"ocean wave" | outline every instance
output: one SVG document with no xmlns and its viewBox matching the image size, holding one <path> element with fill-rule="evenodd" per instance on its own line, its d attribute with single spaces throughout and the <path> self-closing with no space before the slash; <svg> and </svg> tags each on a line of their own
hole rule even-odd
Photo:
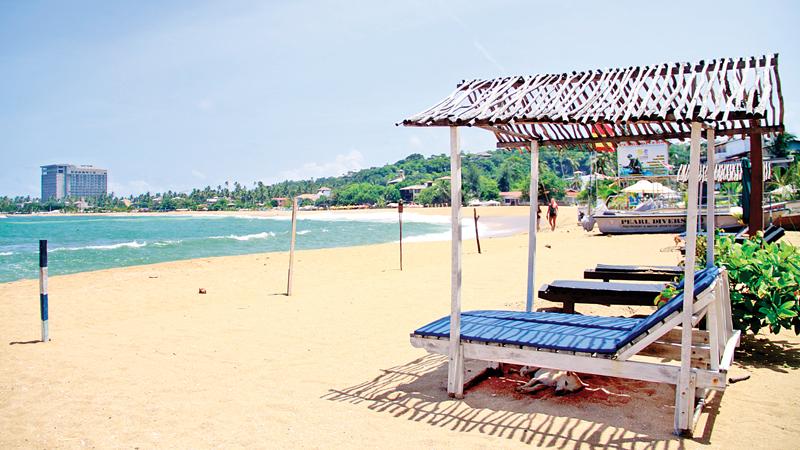
<svg viewBox="0 0 800 450">
<path fill-rule="evenodd" d="M 297 235 L 303 235 L 307 234 L 311 232 L 311 230 L 301 230 L 296 232 Z"/>
<path fill-rule="evenodd" d="M 63 251 L 97 250 L 112 250 L 122 248 L 139 248 L 144 247 L 148 244 L 145 242 L 132 241 L 128 242 L 114 244 L 104 245 L 96 245 L 77 247 L 66 247 L 56 248 L 51 250 L 52 252 Z"/>
<path fill-rule="evenodd" d="M 259 233 L 244 235 L 233 235 L 233 234 L 226 236 L 212 236 L 208 239 L 231 239 L 239 241 L 248 241 L 254 239 L 264 239 L 275 236 L 275 232 L 263 232 Z"/>
<path fill-rule="evenodd" d="M 9 251 L 7 252 L 0 252 L 0 256 L 10 256 L 14 254 L 14 252 Z"/>
<path fill-rule="evenodd" d="M 183 242 L 182 240 L 167 240 L 163 241 L 155 242 L 151 245 L 158 247 L 162 247 L 179 244 Z"/>
</svg>

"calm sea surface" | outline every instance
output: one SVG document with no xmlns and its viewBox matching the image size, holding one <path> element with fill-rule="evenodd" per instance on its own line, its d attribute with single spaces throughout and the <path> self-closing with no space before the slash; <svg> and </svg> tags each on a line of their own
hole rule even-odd
<svg viewBox="0 0 800 450">
<path fill-rule="evenodd" d="M 38 239 L 49 240 L 49 272 L 53 275 L 212 256 L 234 255 L 289 250 L 291 222 L 285 217 L 273 218 L 242 216 L 201 215 L 197 216 L 167 215 L 161 216 L 11 216 L 0 219 L 0 282 L 38 277 Z M 382 213 L 345 216 L 330 214 L 315 215 L 313 219 L 302 218 L 298 220 L 296 245 L 298 249 L 310 249 L 362 245 L 396 241 L 398 237 L 397 213 Z M 449 228 L 446 218 L 404 214 L 404 239 L 415 240 L 435 239 L 447 234 Z"/>
</svg>

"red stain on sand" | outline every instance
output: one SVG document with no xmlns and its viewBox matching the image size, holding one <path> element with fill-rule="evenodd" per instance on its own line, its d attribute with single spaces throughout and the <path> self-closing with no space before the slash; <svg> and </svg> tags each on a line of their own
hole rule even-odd
<svg viewBox="0 0 800 450">
<path fill-rule="evenodd" d="M 643 396 L 647 397 L 655 393 L 655 389 L 649 383 L 632 380 L 609 377 L 588 375 L 580 375 L 581 379 L 586 386 L 580 391 L 560 396 L 555 395 L 553 387 L 549 387 L 533 393 L 520 393 L 515 389 L 528 381 L 514 372 L 504 376 L 490 376 L 475 386 L 471 390 L 497 396 L 510 397 L 516 399 L 527 399 L 550 400 L 566 404 L 580 404 L 593 403 L 611 406 L 628 404 L 633 396 Z"/>
</svg>

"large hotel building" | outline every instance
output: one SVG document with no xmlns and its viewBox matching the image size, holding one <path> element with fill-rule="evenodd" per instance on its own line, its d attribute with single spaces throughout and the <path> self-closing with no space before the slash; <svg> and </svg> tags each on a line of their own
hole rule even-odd
<svg viewBox="0 0 800 450">
<path fill-rule="evenodd" d="M 41 166 L 41 199 L 44 201 L 52 199 L 59 200 L 69 197 L 77 198 L 96 197 L 107 194 L 107 170 L 96 168 L 92 166 L 78 166 L 67 164 L 55 164 L 51 165 Z"/>
</svg>

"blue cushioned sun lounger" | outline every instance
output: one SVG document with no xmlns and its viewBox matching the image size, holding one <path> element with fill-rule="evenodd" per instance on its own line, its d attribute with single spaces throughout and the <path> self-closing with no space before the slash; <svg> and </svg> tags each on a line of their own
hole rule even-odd
<svg viewBox="0 0 800 450">
<path fill-rule="evenodd" d="M 663 306 L 646 318 L 630 318 L 587 316 L 561 313 L 482 310 L 462 312 L 457 316 L 461 326 L 451 331 L 451 316 L 444 317 L 419 328 L 411 334 L 411 343 L 430 352 L 450 356 L 449 370 L 463 370 L 463 360 L 483 361 L 490 367 L 506 363 L 672 384 L 676 386 L 676 430 L 683 431 L 682 420 L 698 398 L 704 398 L 708 390 L 724 390 L 728 371 L 741 333 L 732 327 L 728 282 L 726 270 L 712 267 L 695 272 L 691 302 L 686 299 L 683 281 L 678 286 L 679 292 Z M 458 397 L 459 386 L 451 384 L 451 380 L 463 381 L 463 374 L 448 372 L 448 393 Z M 706 330 L 678 328 L 684 324 L 693 327 L 706 317 Z M 460 330 L 458 343 L 451 342 L 451 332 L 456 334 Z M 685 305 L 692 309 L 684 312 Z M 646 358 L 654 355 L 658 360 Z"/>
<path fill-rule="evenodd" d="M 493 343 L 531 347 L 551 350 L 612 355 L 644 334 L 649 330 L 680 310 L 683 304 L 684 293 L 681 291 L 653 314 L 643 319 L 604 317 L 542 312 L 482 311 L 461 312 L 461 339 L 467 341 Z M 443 338 L 449 338 L 450 324 L 450 317 L 446 316 L 416 330 L 411 336 Z M 696 296 L 710 287 L 718 275 L 718 269 L 710 268 L 696 272 L 694 292 Z"/>
</svg>

